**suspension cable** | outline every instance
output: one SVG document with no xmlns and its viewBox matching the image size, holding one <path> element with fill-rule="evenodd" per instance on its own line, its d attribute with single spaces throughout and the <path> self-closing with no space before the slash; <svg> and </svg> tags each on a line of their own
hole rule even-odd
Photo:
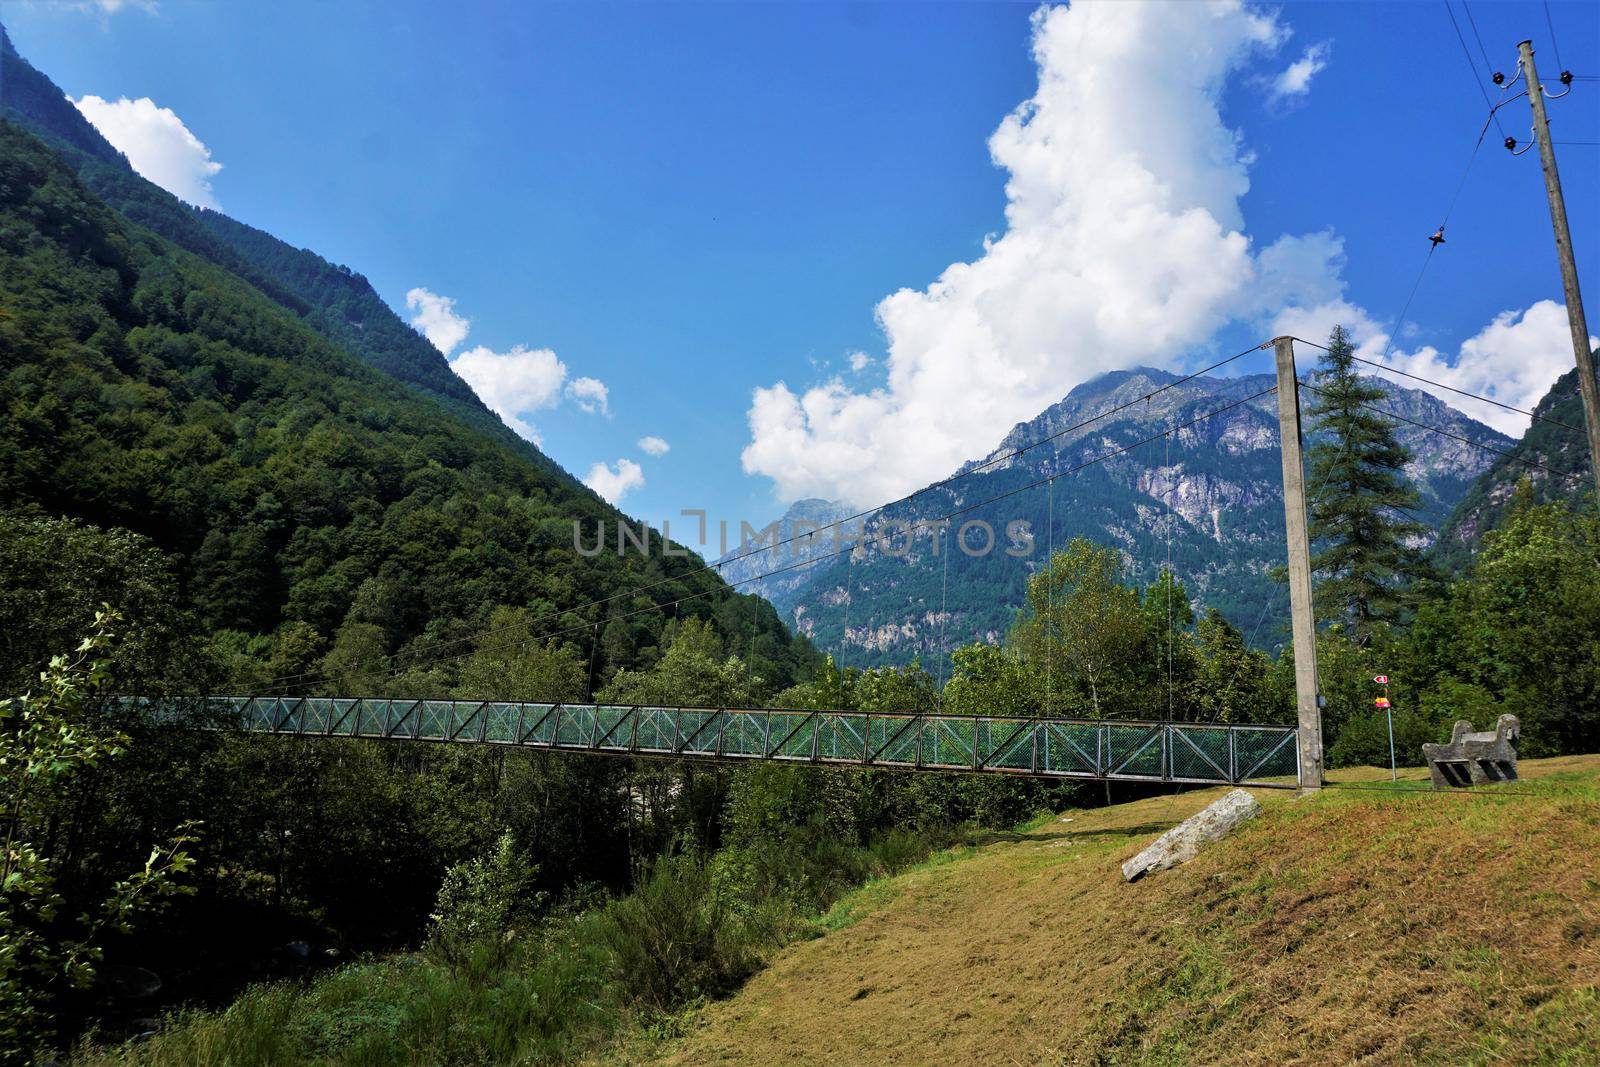
<svg viewBox="0 0 1600 1067">
<path fill-rule="evenodd" d="M 1026 452 L 1093 424 L 1229 364 L 1245 356 L 1269 347 L 1271 342 L 1267 341 L 1235 353 L 1200 369 L 1161 385 L 1142 396 L 1111 407 L 1044 437 L 961 471 L 876 507 L 859 511 L 814 529 L 739 554 L 603 598 L 548 612 L 531 621 L 538 623 L 554 617 L 603 606 L 620 599 L 634 597 L 665 585 L 684 581 L 697 575 L 715 570 L 720 574 L 720 564 L 736 562 L 790 545 L 803 537 L 814 538 L 823 532 L 909 502 L 924 494 L 950 485 L 963 478 L 1009 461 Z M 478 641 L 515 628 L 509 625 L 442 641 L 427 649 L 396 653 L 391 661 L 397 663 L 420 659 L 448 648 Z M 316 679 L 310 671 L 268 679 L 265 684 Z"/>
<path fill-rule="evenodd" d="M 863 547 L 885 541 L 902 532 L 909 538 L 919 529 L 926 529 L 943 519 L 952 519 L 1017 495 L 1046 483 L 1049 479 L 1075 473 L 1126 454 L 1161 437 L 1156 434 L 1113 449 L 1094 458 L 950 511 L 941 516 L 900 525 L 904 528 L 862 539 Z M 670 604 L 677 605 L 804 568 L 835 558 L 844 550 L 836 549 L 815 556 L 681 597 Z M 579 630 L 583 626 L 569 626 L 530 634 L 498 646 L 481 646 L 473 651 L 452 656 L 440 656 L 425 662 L 438 663 L 459 661 L 471 655 L 519 647 L 541 640 L 551 640 Z M 1194 418 L 1172 429 L 1185 429 L 1277 391 L 1274 385 Z M 615 616 L 618 621 L 648 612 L 661 611 L 669 605 L 653 603 Z M 397 666 L 388 671 L 376 674 L 374 678 L 393 678 L 407 668 Z M 328 674 L 308 678 L 305 684 L 311 685 L 332 680 Z"/>
<path fill-rule="evenodd" d="M 1480 395 L 1398 369 L 1390 365 L 1351 355 L 1353 360 L 1370 366 L 1442 389 L 1543 422 L 1579 433 L 1585 432 L 1580 428 L 1568 423 Z M 1294 341 L 1327 351 L 1327 347 L 1293 336 Z"/>
</svg>

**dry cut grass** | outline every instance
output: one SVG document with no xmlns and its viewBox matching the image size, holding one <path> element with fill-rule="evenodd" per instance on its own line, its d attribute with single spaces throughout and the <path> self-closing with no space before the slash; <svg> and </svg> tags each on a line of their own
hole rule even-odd
<svg viewBox="0 0 1600 1067">
<path fill-rule="evenodd" d="M 823 937 L 788 949 L 732 999 L 704 1009 L 669 1055 L 677 1063 L 1522 1063 L 1598 1063 L 1600 1056 L 1600 756 L 1526 762 L 1519 785 L 1471 795 L 1425 793 L 1415 771 L 1397 788 L 1371 769 L 1334 775 L 1343 784 L 1310 798 L 1263 790 L 1263 817 L 1186 866 L 1128 885 L 1118 866 L 1161 831 L 1217 797 L 1216 789 L 1065 815 L 1025 834 L 999 834 L 974 851 L 864 888 L 833 910 Z"/>
</svg>

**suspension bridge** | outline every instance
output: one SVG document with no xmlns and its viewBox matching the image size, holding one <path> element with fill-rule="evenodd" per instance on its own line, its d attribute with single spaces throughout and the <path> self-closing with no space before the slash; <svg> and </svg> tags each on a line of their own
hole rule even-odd
<svg viewBox="0 0 1600 1067">
<path fill-rule="evenodd" d="M 1297 729 L 1291 726 L 905 713 L 374 698 L 241 696 L 205 698 L 207 719 L 253 732 L 298 737 L 334 737 L 478 744 L 570 752 L 729 762 L 771 761 L 904 770 L 1007 774 L 1070 779 L 1112 779 L 1164 783 L 1294 786 L 1298 781 Z"/>
</svg>

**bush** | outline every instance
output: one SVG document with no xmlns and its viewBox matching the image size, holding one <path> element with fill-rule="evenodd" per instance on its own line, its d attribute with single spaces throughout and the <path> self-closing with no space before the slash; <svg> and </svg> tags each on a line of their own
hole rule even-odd
<svg viewBox="0 0 1600 1067">
<path fill-rule="evenodd" d="M 618 979 L 630 995 L 647 1008 L 665 1011 L 696 997 L 717 995 L 734 987 L 757 968 L 759 960 L 747 930 L 726 906 L 707 868 L 694 855 L 663 856 L 632 895 L 612 902 L 601 915 L 601 940 L 613 956 Z"/>
<path fill-rule="evenodd" d="M 514 938 L 516 920 L 532 918 L 543 906 L 545 895 L 530 890 L 538 868 L 525 863 L 516 851 L 512 836 L 507 832 L 499 838 L 493 853 L 454 865 L 447 870 L 439 891 L 435 910 L 431 915 L 430 944 L 448 965 L 460 967 L 489 952 L 496 956 L 496 966 L 503 962 L 505 950 Z"/>
</svg>

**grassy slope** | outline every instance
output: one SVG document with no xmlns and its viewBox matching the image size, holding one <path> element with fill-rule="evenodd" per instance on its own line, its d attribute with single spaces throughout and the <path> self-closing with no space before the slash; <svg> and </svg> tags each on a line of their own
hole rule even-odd
<svg viewBox="0 0 1600 1067">
<path fill-rule="evenodd" d="M 1350 786 L 1307 799 L 1263 790 L 1264 816 L 1184 867 L 1128 885 L 1117 867 L 1159 832 L 1220 795 L 1217 789 L 1070 814 L 1025 834 L 999 835 L 973 852 L 866 887 L 833 910 L 825 937 L 786 950 L 736 997 L 706 1008 L 672 1055 L 683 1063 L 948 1062 L 1598 1062 L 1600 1046 L 1600 756 L 1526 762 L 1517 790 L 1470 795 L 1353 788 L 1388 778 L 1370 770 L 1335 774 Z"/>
</svg>

